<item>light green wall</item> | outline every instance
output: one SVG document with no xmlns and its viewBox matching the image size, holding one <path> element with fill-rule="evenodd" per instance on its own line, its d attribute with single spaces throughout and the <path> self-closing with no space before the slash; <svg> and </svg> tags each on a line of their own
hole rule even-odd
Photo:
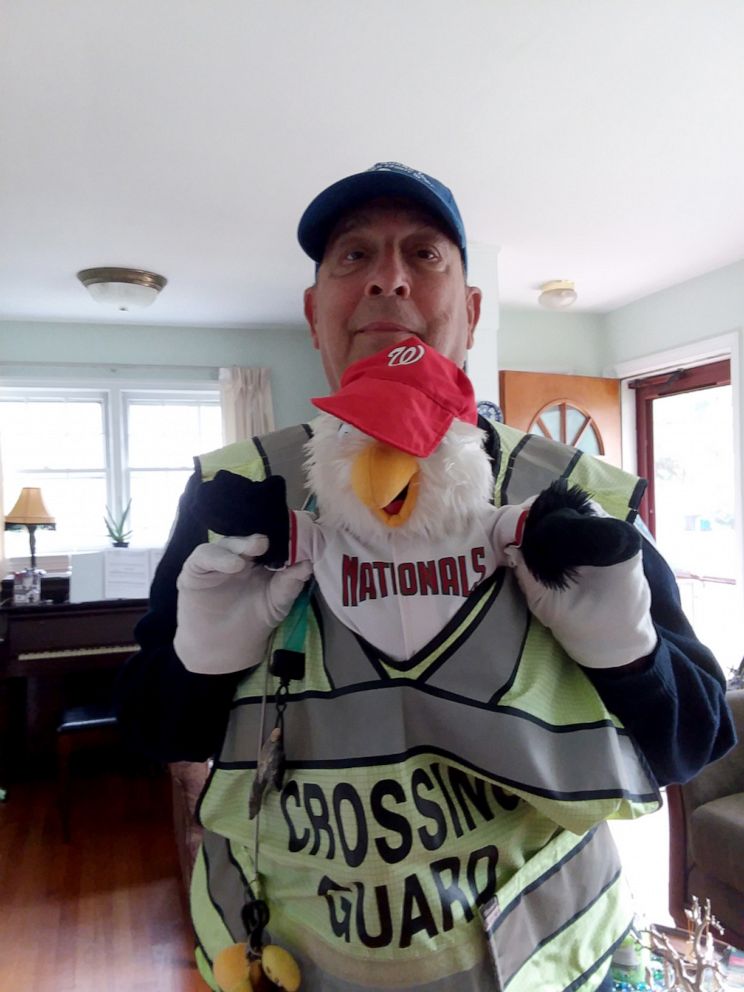
<svg viewBox="0 0 744 992">
<path fill-rule="evenodd" d="M 0 376 L 5 378 L 21 375 L 52 375 L 56 378 L 125 377 L 129 366 L 137 377 L 167 380 L 195 377 L 216 379 L 216 369 L 223 365 L 270 367 L 276 423 L 279 427 L 305 420 L 314 413 L 308 398 L 328 392 L 320 361 L 305 326 L 262 328 L 164 327 L 124 324 L 37 323 L 0 321 Z M 109 372 L 107 366 L 116 366 L 116 373 Z"/>
<path fill-rule="evenodd" d="M 180 378 L 193 368 L 195 374 L 215 376 L 215 368 L 225 365 L 257 365 L 270 367 L 277 423 L 280 427 L 307 418 L 312 412 L 308 399 L 327 390 L 319 360 L 303 325 L 262 328 L 163 327 L 128 324 L 35 323 L 0 321 L 0 376 L 31 372 L 38 363 L 59 365 L 61 375 L 81 376 L 83 365 L 100 366 L 86 374 L 104 374 L 103 366 L 155 366 L 154 370 L 137 370 L 138 377 Z M 617 363 L 694 342 L 744 327 L 744 260 L 660 292 L 607 314 L 563 313 L 500 306 L 498 317 L 498 368 L 600 376 Z"/>
<path fill-rule="evenodd" d="M 562 313 L 505 307 L 501 307 L 498 346 L 500 368 L 527 371 L 547 371 L 576 374 L 603 375 L 616 364 L 696 342 L 741 329 L 744 325 L 744 260 L 658 292 L 606 314 Z"/>
<path fill-rule="evenodd" d="M 604 315 L 587 313 L 560 313 L 541 310 L 511 308 L 502 306 L 500 313 L 498 345 L 499 369 L 586 375 L 601 375 L 605 362 Z"/>
<path fill-rule="evenodd" d="M 124 324 L 41 323 L 0 321 L 0 377 L 43 375 L 58 378 L 125 378 L 129 367 L 138 379 L 176 380 L 191 377 L 216 379 L 216 368 L 235 364 L 270 367 L 277 427 L 307 419 L 313 413 L 308 398 L 328 391 L 318 356 L 303 325 L 268 328 L 171 327 Z M 561 313 L 501 307 L 494 327 L 480 327 L 481 337 L 498 335 L 498 368 L 599 376 L 607 363 L 601 314 Z M 496 367 L 479 397 L 496 398 Z M 472 375 L 485 356 L 471 352 Z"/>
<path fill-rule="evenodd" d="M 616 364 L 699 342 L 703 353 L 707 339 L 734 332 L 741 334 L 744 327 L 744 260 L 663 290 L 605 314 L 577 313 L 561 313 L 505 307 L 501 307 L 498 347 L 500 369 L 594 375 L 606 375 Z"/>
<path fill-rule="evenodd" d="M 655 293 L 608 314 L 604 317 L 608 365 L 640 357 L 737 330 L 744 326 L 744 260 Z"/>
</svg>

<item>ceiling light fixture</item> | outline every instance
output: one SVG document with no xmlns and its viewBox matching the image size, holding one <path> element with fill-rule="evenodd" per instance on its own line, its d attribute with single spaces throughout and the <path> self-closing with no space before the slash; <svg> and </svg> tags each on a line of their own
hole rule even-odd
<svg viewBox="0 0 744 992">
<path fill-rule="evenodd" d="M 79 271 L 76 276 L 88 290 L 96 302 L 123 311 L 143 308 L 152 304 L 167 282 L 166 278 L 156 273 L 137 269 L 113 267 L 99 267 Z"/>
<path fill-rule="evenodd" d="M 577 300 L 577 294 L 575 290 L 573 281 L 565 280 L 553 280 L 540 285 L 541 292 L 538 298 L 538 303 L 544 307 L 557 310 L 565 309 L 571 306 Z"/>
</svg>

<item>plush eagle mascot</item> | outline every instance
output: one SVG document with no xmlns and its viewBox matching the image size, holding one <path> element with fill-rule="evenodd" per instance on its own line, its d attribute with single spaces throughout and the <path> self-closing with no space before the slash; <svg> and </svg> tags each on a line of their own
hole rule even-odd
<svg viewBox="0 0 744 992">
<path fill-rule="evenodd" d="M 199 514 L 210 529 L 224 535 L 265 534 L 270 544 L 258 561 L 273 569 L 309 560 L 325 599 L 339 620 L 395 661 L 412 657 L 450 621 L 467 597 L 500 566 L 513 564 L 517 549 L 535 582 L 552 591 L 568 587 L 577 566 L 613 564 L 637 556 L 642 538 L 630 524 L 603 515 L 586 493 L 559 480 L 535 498 L 517 506 L 493 507 L 493 468 L 484 447 L 471 383 L 462 369 L 414 337 L 354 364 L 345 373 L 338 393 L 312 401 L 322 411 L 307 446 L 307 483 L 317 502 L 317 512 L 288 510 L 284 480 L 277 475 L 257 483 L 223 470 L 200 488 Z"/>
</svg>

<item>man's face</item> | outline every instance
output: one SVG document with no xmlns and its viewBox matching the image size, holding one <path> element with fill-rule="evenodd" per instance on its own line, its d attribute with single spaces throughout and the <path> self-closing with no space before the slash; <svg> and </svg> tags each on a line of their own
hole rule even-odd
<svg viewBox="0 0 744 992">
<path fill-rule="evenodd" d="M 462 367 L 480 312 L 480 289 L 466 286 L 459 249 L 426 215 L 412 205 L 375 201 L 344 215 L 330 236 L 315 284 L 305 292 L 305 314 L 310 326 L 314 346 L 320 350 L 326 376 L 333 391 L 339 387 L 342 374 L 349 364 L 402 341 L 413 334 Z"/>
</svg>

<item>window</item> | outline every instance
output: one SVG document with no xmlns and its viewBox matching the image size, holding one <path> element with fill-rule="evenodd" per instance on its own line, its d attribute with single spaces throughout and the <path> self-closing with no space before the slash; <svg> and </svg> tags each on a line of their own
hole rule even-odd
<svg viewBox="0 0 744 992">
<path fill-rule="evenodd" d="M 125 466 L 124 492 L 132 498 L 130 518 L 131 527 L 140 544 L 159 546 L 164 543 L 173 520 L 178 499 L 193 468 L 193 454 L 218 448 L 222 443 L 220 407 L 218 393 L 211 399 L 174 395 L 169 398 L 131 393 L 124 396 L 127 431 L 127 455 Z"/>
<path fill-rule="evenodd" d="M 543 407 L 534 417 L 528 428 L 529 433 L 556 440 L 590 454 L 602 456 L 605 452 L 600 435 L 593 417 L 586 411 L 568 401 L 563 400 L 556 402 L 552 402 Z"/>
<path fill-rule="evenodd" d="M 117 516 L 132 498 L 128 523 L 132 545 L 155 548 L 165 544 L 182 489 L 193 468 L 193 454 L 214 449 L 222 444 L 219 396 L 217 389 L 134 389 L 117 385 L 104 388 L 8 387 L 0 391 L 4 509 L 9 511 L 23 486 L 40 486 L 45 503 L 58 522 L 56 531 L 40 531 L 37 536 L 37 552 L 42 556 L 98 549 L 110 544 L 103 521 L 107 506 Z M 28 556 L 28 535 L 25 530 L 5 533 L 5 553 L 10 559 Z"/>
</svg>

